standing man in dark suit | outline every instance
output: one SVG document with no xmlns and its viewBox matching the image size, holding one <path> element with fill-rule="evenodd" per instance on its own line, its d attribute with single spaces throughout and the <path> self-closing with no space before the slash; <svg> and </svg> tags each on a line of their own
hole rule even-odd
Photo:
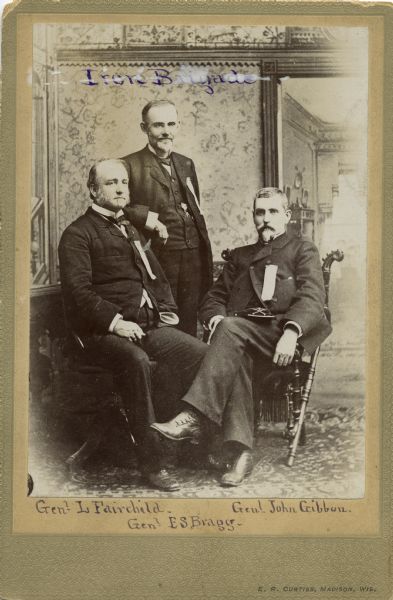
<svg viewBox="0 0 393 600">
<path fill-rule="evenodd" d="M 183 412 L 167 423 L 154 423 L 152 427 L 168 438 L 174 440 L 200 437 L 201 431 L 207 423 L 213 423 L 222 428 L 224 440 L 231 447 L 233 458 L 231 470 L 222 476 L 222 485 L 238 486 L 252 470 L 252 454 L 254 427 L 254 417 L 252 387 L 252 371 L 254 358 L 262 359 L 267 365 L 272 362 L 279 366 L 290 364 L 293 358 L 297 341 L 310 353 L 329 335 L 331 328 L 324 314 L 325 291 L 318 251 L 312 242 L 288 235 L 285 230 L 291 214 L 285 194 L 276 188 L 263 188 L 256 194 L 253 215 L 259 238 L 257 243 L 234 250 L 220 277 L 205 297 L 200 314 L 206 326 L 211 332 L 218 327 L 194 381 L 183 399 L 185 406 Z M 259 313 L 267 316 L 249 317 Z"/>
<path fill-rule="evenodd" d="M 60 276 L 67 321 L 70 328 L 80 336 L 86 352 L 96 364 L 112 370 L 119 384 L 123 401 L 137 446 L 139 465 L 142 474 L 152 486 L 168 491 L 179 489 L 173 477 L 160 465 L 158 448 L 149 426 L 160 413 L 168 418 L 176 412 L 175 404 L 189 388 L 206 350 L 206 344 L 170 326 L 178 323 L 175 304 L 169 285 L 155 256 L 147 247 L 143 238 L 124 216 L 123 209 L 129 201 L 127 166 L 121 160 L 104 160 L 93 166 L 89 173 L 88 186 L 93 203 L 87 212 L 67 227 L 61 238 L 59 248 Z M 151 359 L 157 363 L 152 384 Z M 167 406 L 158 402 L 158 392 L 161 399 L 173 403 Z"/>
<path fill-rule="evenodd" d="M 172 151 L 174 139 L 179 126 L 178 114 L 175 105 L 166 99 L 148 103 L 142 111 L 141 129 L 147 135 L 148 145 L 138 152 L 123 157 L 129 168 L 131 208 L 125 210 L 131 221 L 140 228 L 157 229 L 163 238 L 166 234 L 161 224 L 166 225 L 168 237 L 165 245 L 153 243 L 153 248 L 170 284 L 174 298 L 177 304 L 181 330 L 195 336 L 197 331 L 197 314 L 200 301 L 212 284 L 212 254 L 206 226 L 200 204 L 198 182 L 193 161 L 187 157 Z"/>
</svg>

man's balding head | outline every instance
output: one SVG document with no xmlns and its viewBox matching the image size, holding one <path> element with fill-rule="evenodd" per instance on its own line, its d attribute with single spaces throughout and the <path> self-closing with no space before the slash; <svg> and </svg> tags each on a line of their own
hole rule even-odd
<svg viewBox="0 0 393 600">
<path fill-rule="evenodd" d="M 90 197 L 96 204 L 114 212 L 118 211 L 128 204 L 129 200 L 129 194 L 128 183 L 129 179 L 127 166 L 125 162 L 119 159 L 104 159 L 94 164 L 90 169 L 87 183 L 90 193 Z"/>
</svg>

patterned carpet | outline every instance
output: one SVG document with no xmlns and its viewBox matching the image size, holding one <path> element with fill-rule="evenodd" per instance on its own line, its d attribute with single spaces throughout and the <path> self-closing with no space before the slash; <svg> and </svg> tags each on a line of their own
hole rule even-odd
<svg viewBox="0 0 393 600">
<path fill-rule="evenodd" d="M 199 456 L 190 454 L 192 447 L 183 443 L 180 463 L 173 467 L 182 489 L 169 495 L 175 498 L 269 497 L 290 498 L 298 497 L 339 498 L 361 498 L 364 491 L 364 409 L 351 406 L 324 406 L 310 411 L 307 416 L 307 442 L 305 446 L 300 446 L 293 468 L 286 467 L 287 442 L 283 437 L 283 424 L 262 424 L 259 429 L 255 451 L 255 466 L 252 474 L 239 488 L 224 488 L 219 485 L 220 472 L 208 469 Z M 117 438 L 117 448 L 123 447 L 119 453 L 112 444 L 109 448 L 101 448 L 83 469 L 71 475 L 64 464 L 64 459 L 70 452 L 68 447 L 53 443 L 53 435 L 46 434 L 41 422 L 39 427 L 32 422 L 30 437 L 30 452 L 29 469 L 34 481 L 33 496 L 86 497 L 90 496 L 111 497 L 168 497 L 166 493 L 142 486 L 131 447 L 125 452 L 121 440 Z"/>
</svg>

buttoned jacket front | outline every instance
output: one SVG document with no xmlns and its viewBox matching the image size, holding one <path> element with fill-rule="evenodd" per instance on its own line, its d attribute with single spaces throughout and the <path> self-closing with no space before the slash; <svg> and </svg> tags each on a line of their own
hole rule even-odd
<svg viewBox="0 0 393 600">
<path fill-rule="evenodd" d="M 300 326 L 303 334 L 298 340 L 307 351 L 312 352 L 332 331 L 324 311 L 325 292 L 320 260 L 316 246 L 310 241 L 297 237 L 292 237 L 286 233 L 264 246 L 259 242 L 233 250 L 229 260 L 224 266 L 222 274 L 204 298 L 200 312 L 200 317 L 203 322 L 208 322 L 213 315 L 234 316 L 250 306 L 266 306 L 283 327 L 287 321 L 294 321 Z M 267 265 L 277 265 L 277 270 L 274 293 L 270 300 L 263 302 L 261 298 Z"/>
<path fill-rule="evenodd" d="M 170 184 L 166 175 L 154 154 L 146 147 L 138 152 L 130 154 L 122 158 L 127 164 L 129 172 L 130 206 L 126 208 L 125 212 L 132 222 L 140 229 L 145 225 L 149 210 L 158 213 L 160 219 L 165 225 L 165 214 L 167 209 L 170 193 Z M 212 253 L 204 217 L 201 211 L 199 201 L 199 188 L 194 164 L 191 159 L 173 151 L 171 156 L 182 190 L 200 237 L 202 247 L 203 267 L 203 282 L 201 296 L 210 288 L 212 281 Z M 159 247 L 154 246 L 153 240 L 153 250 L 159 251 Z M 190 188 L 195 192 L 196 200 Z"/>
<path fill-rule="evenodd" d="M 143 288 L 147 291 L 154 305 L 156 312 L 177 310 L 169 285 L 153 252 L 149 250 L 141 234 L 134 228 L 130 228 L 130 239 L 127 239 L 118 227 L 89 208 L 87 212 L 67 227 L 61 238 L 59 246 L 59 258 L 61 282 L 66 314 L 70 327 L 80 335 L 101 334 L 108 333 L 109 327 L 114 317 L 120 312 L 126 320 L 137 321 L 141 302 Z M 145 267 L 137 246 L 139 241 L 141 248 L 145 247 L 145 253 L 156 279 L 152 279 Z"/>
</svg>

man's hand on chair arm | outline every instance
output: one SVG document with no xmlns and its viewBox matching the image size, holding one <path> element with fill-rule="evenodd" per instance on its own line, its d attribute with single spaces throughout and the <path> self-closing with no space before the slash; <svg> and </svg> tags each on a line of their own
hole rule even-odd
<svg viewBox="0 0 393 600">
<path fill-rule="evenodd" d="M 296 348 L 298 337 L 302 334 L 300 327 L 296 323 L 292 322 L 284 325 L 284 331 L 277 344 L 275 349 L 275 353 L 272 361 L 279 366 L 283 366 L 284 367 L 292 363 Z"/>
</svg>

